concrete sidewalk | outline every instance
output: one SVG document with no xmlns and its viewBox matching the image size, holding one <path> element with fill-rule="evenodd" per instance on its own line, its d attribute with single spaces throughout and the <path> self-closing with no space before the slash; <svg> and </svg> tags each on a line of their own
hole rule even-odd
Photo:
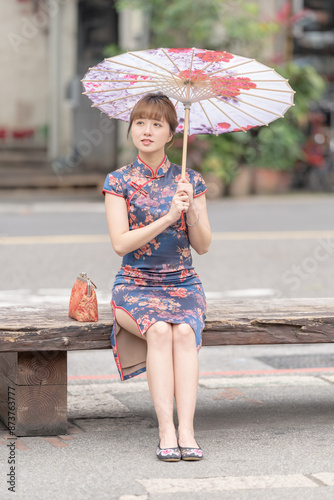
<svg viewBox="0 0 334 500">
<path fill-rule="evenodd" d="M 236 376 L 201 376 L 195 424 L 197 438 L 205 453 L 205 458 L 199 462 L 162 463 L 156 459 L 155 450 L 158 440 L 157 424 L 145 377 L 123 382 L 116 380 L 79 380 L 74 377 L 69 381 L 68 398 L 69 429 L 67 435 L 52 437 L 25 437 L 14 440 L 15 466 L 15 493 L 7 490 L 7 474 L 11 472 L 8 460 L 12 438 L 2 425 L 0 435 L 0 499 L 11 499 L 136 500 L 202 499 L 209 494 L 211 499 L 290 499 L 332 499 L 334 495 L 334 468 L 333 451 L 334 369 L 320 369 L 316 371 L 304 370 L 286 372 L 278 370 L 261 375 L 244 374 Z"/>
</svg>

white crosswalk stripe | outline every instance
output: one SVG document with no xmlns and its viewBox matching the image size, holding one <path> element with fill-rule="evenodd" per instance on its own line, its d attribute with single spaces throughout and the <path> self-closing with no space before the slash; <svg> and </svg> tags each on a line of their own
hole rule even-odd
<svg viewBox="0 0 334 500">
<path fill-rule="evenodd" d="M 320 485 L 309 476 L 301 474 L 291 474 L 287 475 L 248 476 L 232 477 L 217 477 L 195 478 L 186 479 L 172 478 L 137 479 L 137 480 L 146 489 L 149 494 L 158 494 L 194 492 L 226 491 L 237 490 L 262 489 L 291 488 L 316 488 Z M 317 473 L 317 477 L 320 476 L 326 479 L 326 472 L 322 475 Z M 329 474 L 331 481 L 334 474 Z"/>
</svg>

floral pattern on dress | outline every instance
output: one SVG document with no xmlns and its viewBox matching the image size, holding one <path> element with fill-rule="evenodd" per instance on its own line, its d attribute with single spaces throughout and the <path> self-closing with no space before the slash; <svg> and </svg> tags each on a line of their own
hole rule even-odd
<svg viewBox="0 0 334 500">
<path fill-rule="evenodd" d="M 136 322 L 142 336 L 155 321 L 163 321 L 171 323 L 187 323 L 194 329 L 197 349 L 201 347 L 207 305 L 202 283 L 192 264 L 192 258 L 188 230 L 180 218 L 144 246 L 124 255 L 121 267 L 115 277 L 112 292 L 112 309 L 123 308 Z M 181 177 L 181 166 L 170 163 L 167 156 L 155 172 L 138 157 L 135 162 L 108 174 L 102 192 L 123 197 L 127 203 L 129 228 L 130 231 L 147 225 L 168 213 L 178 182 Z M 186 178 L 192 183 L 195 197 L 204 194 L 207 189 L 201 174 L 189 168 L 186 173 Z M 122 380 L 141 374 L 145 368 L 124 377 L 118 354 L 114 320 L 111 336 L 111 342 L 116 363 Z"/>
</svg>

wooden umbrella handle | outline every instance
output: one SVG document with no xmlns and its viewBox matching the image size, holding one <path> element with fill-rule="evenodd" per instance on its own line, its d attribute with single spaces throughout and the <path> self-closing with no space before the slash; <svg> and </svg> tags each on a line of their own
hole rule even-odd
<svg viewBox="0 0 334 500">
<path fill-rule="evenodd" d="M 183 144 L 182 161 L 182 165 L 181 178 L 185 178 L 186 166 L 187 153 L 188 137 L 189 121 L 190 109 L 190 105 L 189 107 L 185 107 L 185 116 L 184 129 Z"/>
</svg>

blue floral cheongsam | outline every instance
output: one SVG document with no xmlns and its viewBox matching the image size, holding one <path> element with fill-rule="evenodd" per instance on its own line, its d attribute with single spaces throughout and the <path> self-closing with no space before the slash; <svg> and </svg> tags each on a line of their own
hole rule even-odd
<svg viewBox="0 0 334 500">
<path fill-rule="evenodd" d="M 111 335 L 111 342 L 116 363 L 122 381 L 146 371 L 146 339 L 144 335 L 149 327 L 157 321 L 172 323 L 188 323 L 195 332 L 197 350 L 201 347 L 205 316 L 207 305 L 202 283 L 193 266 L 187 227 L 183 215 L 179 220 L 172 224 L 144 246 L 124 255 L 121 267 L 116 275 L 112 291 L 112 300 L 111 304 L 114 314 L 114 322 Z M 118 169 L 107 175 L 103 189 L 103 194 L 108 193 L 122 197 L 126 200 L 130 231 L 143 227 L 168 213 L 181 176 L 181 167 L 170 162 L 166 156 L 155 172 L 138 157 L 135 162 Z M 191 169 L 186 169 L 186 178 L 194 187 L 194 198 L 204 194 L 207 189 L 201 174 Z M 136 323 L 138 328 L 138 336 L 125 330 L 117 322 L 117 309 L 124 309 Z"/>
</svg>

